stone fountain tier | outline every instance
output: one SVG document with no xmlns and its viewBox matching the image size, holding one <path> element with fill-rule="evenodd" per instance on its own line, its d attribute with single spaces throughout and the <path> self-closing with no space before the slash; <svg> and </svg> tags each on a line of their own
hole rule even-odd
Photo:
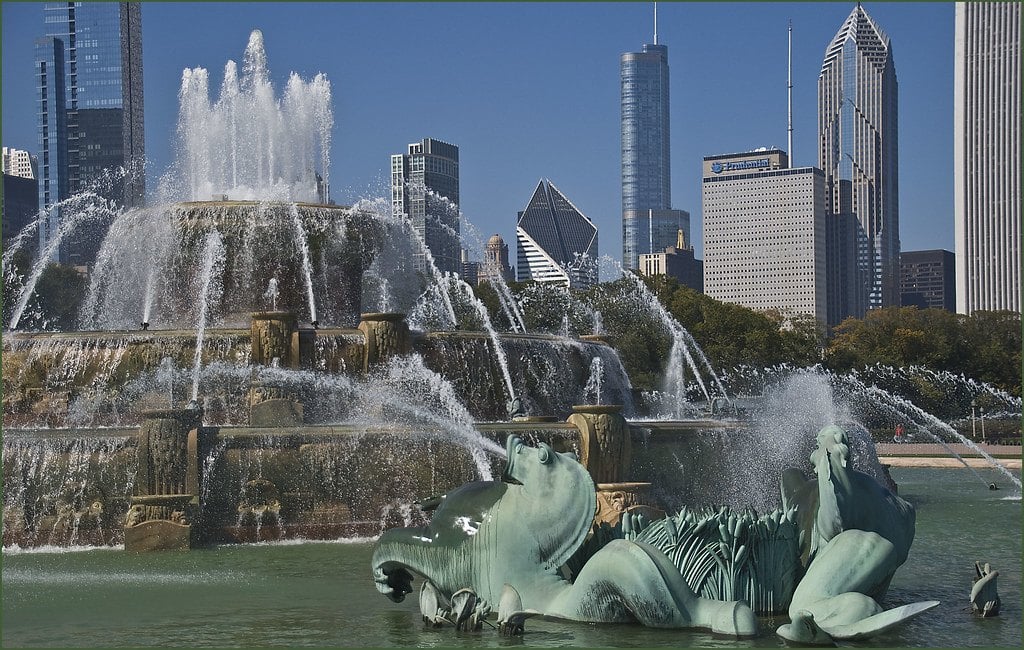
<svg viewBox="0 0 1024 650">
<path fill-rule="evenodd" d="M 313 425 L 266 427 L 197 427 L 183 431 L 188 410 L 165 412 L 149 411 L 143 427 L 114 429 L 5 430 L 3 480 L 8 497 L 4 513 L 3 543 L 27 546 L 74 543 L 103 545 L 125 543 L 137 549 L 289 538 L 325 539 L 377 535 L 386 527 L 428 519 L 410 500 L 424 499 L 479 478 L 479 468 L 464 445 L 436 432 L 425 432 L 402 426 Z M 600 485 L 598 512 L 613 526 L 622 512 L 638 505 L 662 507 L 661 496 L 678 505 L 681 496 L 648 489 L 642 481 L 658 480 L 643 472 L 665 454 L 665 443 L 699 436 L 687 422 L 670 432 L 667 428 L 653 435 L 643 428 L 628 426 L 634 459 L 626 480 Z M 474 426 L 483 437 L 501 446 L 510 434 L 532 443 L 547 442 L 555 451 L 581 453 L 581 432 L 577 425 L 563 421 L 544 423 L 479 423 Z M 151 460 L 161 434 L 183 438 L 174 460 L 168 459 L 167 466 L 180 473 L 176 481 L 159 482 Z M 29 466 L 43 456 L 51 471 L 33 475 Z M 492 476 L 500 474 L 503 458 L 489 454 Z M 167 429 L 154 438 L 154 422 Z M 160 421 L 177 418 L 181 426 Z"/>
<path fill-rule="evenodd" d="M 358 328 L 321 327 L 316 330 L 292 313 L 280 310 L 252 313 L 249 328 L 208 328 L 203 339 L 202 367 L 220 378 L 214 382 L 201 382 L 206 421 L 215 425 L 244 425 L 252 422 L 253 406 L 274 399 L 290 399 L 292 407 L 276 402 L 265 407 L 277 421 L 263 419 L 256 408 L 257 423 L 270 424 L 335 422 L 346 417 L 312 387 L 284 396 L 278 386 L 259 380 L 257 369 L 264 366 L 362 377 L 390 358 L 412 352 L 422 355 L 425 365 L 451 383 L 458 398 L 478 421 L 505 419 L 506 388 L 488 336 L 481 332 L 434 332 L 424 335 L 410 331 L 398 314 L 363 314 Z M 9 333 L 3 337 L 4 427 L 135 426 L 141 421 L 140 410 L 189 401 L 197 335 L 194 330 L 151 330 L 128 330 L 55 333 Z M 543 335 L 503 334 L 500 339 L 526 405 L 528 417 L 565 419 L 574 404 L 583 402 L 591 358 L 607 358 L 608 379 L 602 394 L 610 400 L 630 399 L 629 387 L 613 350 L 603 345 Z M 279 420 L 282 407 L 292 420 Z"/>
<path fill-rule="evenodd" d="M 146 209 L 143 218 L 126 217 L 113 226 L 103 245 L 93 282 L 93 296 L 82 317 L 86 328 L 117 329 L 136 326 L 146 313 L 153 328 L 186 327 L 193 325 L 205 240 L 210 233 L 218 233 L 224 254 L 219 281 L 222 290 L 211 297 L 209 312 L 213 321 L 235 326 L 247 326 L 251 312 L 267 309 L 290 311 L 306 322 L 316 319 L 321 323 L 355 327 L 360 311 L 363 273 L 382 248 L 386 237 L 384 228 L 376 214 L 345 206 L 251 201 L 209 201 L 180 203 Z M 277 283 L 277 298 L 266 295 L 272 279 Z M 308 295 L 312 283 L 313 305 Z M 145 297 L 153 296 L 147 308 Z"/>
</svg>

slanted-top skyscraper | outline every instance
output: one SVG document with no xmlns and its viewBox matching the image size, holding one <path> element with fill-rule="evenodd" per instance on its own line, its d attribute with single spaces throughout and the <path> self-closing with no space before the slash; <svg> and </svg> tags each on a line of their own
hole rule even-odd
<svg viewBox="0 0 1024 650">
<path fill-rule="evenodd" d="M 825 174 L 830 224 L 830 260 L 846 259 L 854 268 L 830 269 L 830 276 L 843 279 L 831 288 L 842 288 L 845 300 L 829 312 L 840 311 L 839 317 L 864 315 L 865 310 L 899 304 L 899 258 L 900 250 L 898 205 L 897 82 L 891 43 L 888 37 L 858 3 L 827 47 L 818 82 L 818 103 L 819 165 Z M 842 254 L 852 245 L 853 254 Z M 841 297 L 831 290 L 832 299 Z"/>
<path fill-rule="evenodd" d="M 396 154 L 391 156 L 392 192 L 392 207 L 394 216 L 408 218 L 434 259 L 436 267 L 443 272 L 457 273 L 461 271 L 459 209 L 459 150 L 457 146 L 427 137 L 421 142 L 408 144 L 408 154 Z M 416 268 L 422 271 L 426 268 L 425 256 L 417 255 Z"/>
<path fill-rule="evenodd" d="M 642 51 L 621 54 L 621 143 L 623 268 L 637 270 L 640 254 L 657 253 L 674 244 L 679 229 L 683 230 L 688 241 L 690 236 L 689 214 L 671 208 L 670 125 L 670 110 L 668 48 L 657 43 L 657 26 L 655 13 L 654 43 L 643 45 Z"/>
<path fill-rule="evenodd" d="M 598 249 L 598 228 L 548 180 L 541 179 L 525 210 L 518 213 L 517 230 L 517 281 L 551 282 L 574 288 L 586 288 L 598 283 L 597 259 Z"/>
<path fill-rule="evenodd" d="M 954 74 L 954 201 L 956 264 L 956 311 L 969 315 L 977 310 L 1020 310 L 1021 272 L 1021 138 L 1021 89 L 1020 4 L 1016 2 L 968 2 L 956 4 Z"/>
<path fill-rule="evenodd" d="M 144 158 L 144 131 L 141 14 L 140 3 L 86 2 L 46 3 L 43 7 L 45 36 L 35 41 L 35 57 L 39 150 L 39 195 L 41 208 L 53 205 L 88 185 L 91 180 L 104 172 L 134 163 L 141 164 Z M 59 252 L 63 262 L 91 264 L 104 233 L 96 231 L 81 233 Z M 108 198 L 125 205 L 140 204 L 144 195 L 144 176 L 141 172 L 125 175 L 124 181 L 110 188 Z M 44 242 L 48 231 L 57 226 L 58 214 L 41 234 Z"/>
</svg>

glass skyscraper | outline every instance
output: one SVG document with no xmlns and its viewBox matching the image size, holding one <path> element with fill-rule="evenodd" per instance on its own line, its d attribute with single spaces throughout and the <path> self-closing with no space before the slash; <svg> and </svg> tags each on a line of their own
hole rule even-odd
<svg viewBox="0 0 1024 650">
<path fill-rule="evenodd" d="M 141 3 L 65 2 L 43 4 L 45 38 L 37 39 L 35 50 L 35 70 L 37 78 L 37 113 L 39 117 L 40 183 L 40 205 L 49 206 L 90 185 L 91 181 L 106 171 L 129 165 L 141 165 L 144 157 Z M 62 247 L 60 255 L 65 262 L 91 264 L 104 233 L 95 230 L 79 234 Z M 101 188 L 108 198 L 120 204 L 133 205 L 141 203 L 144 193 L 144 173 L 126 173 L 123 179 Z"/>
<path fill-rule="evenodd" d="M 661 252 L 675 243 L 678 231 L 681 227 L 689 240 L 689 215 L 671 208 L 671 189 L 668 49 L 665 45 L 644 44 L 642 51 L 622 54 L 620 63 L 621 81 L 621 141 L 623 268 L 637 270 L 640 254 Z"/>
<path fill-rule="evenodd" d="M 829 216 L 831 279 L 841 278 L 830 290 L 830 322 L 849 316 L 862 317 L 867 309 L 899 305 L 899 263 L 900 251 L 898 203 L 897 82 L 890 39 L 858 3 L 827 47 L 818 82 L 818 102 L 819 164 L 825 174 Z"/>
<path fill-rule="evenodd" d="M 443 272 L 458 273 L 462 270 L 461 259 L 459 209 L 459 151 L 458 146 L 426 137 L 422 142 L 408 144 L 408 154 L 396 154 L 391 156 L 392 215 L 411 220 L 413 227 L 433 258 L 436 268 Z M 415 261 L 417 270 L 426 271 L 426 255 L 418 254 Z"/>
<path fill-rule="evenodd" d="M 969 315 L 977 310 L 1003 310 L 1020 311 L 1021 271 L 1021 139 L 1021 89 L 1020 4 L 1015 2 L 968 2 L 956 4 L 954 64 L 954 200 L 956 267 L 956 311 Z"/>
<path fill-rule="evenodd" d="M 525 210 L 518 214 L 517 229 L 517 280 L 557 283 L 574 288 L 587 288 L 597 283 L 598 230 L 594 223 L 580 211 L 548 180 L 541 179 Z"/>
</svg>

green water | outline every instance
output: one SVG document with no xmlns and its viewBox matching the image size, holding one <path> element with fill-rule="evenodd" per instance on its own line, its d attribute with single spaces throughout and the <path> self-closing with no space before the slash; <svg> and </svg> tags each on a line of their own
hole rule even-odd
<svg viewBox="0 0 1024 650">
<path fill-rule="evenodd" d="M 3 552 L 2 639 L 3 647 L 234 646 L 444 646 L 448 647 L 565 646 L 782 647 L 772 630 L 784 620 L 764 620 L 759 639 L 739 641 L 703 633 L 651 629 L 626 625 L 595 625 L 528 619 L 525 638 L 505 639 L 487 627 L 480 633 L 456 633 L 452 628 L 426 629 L 420 621 L 415 597 L 395 605 L 376 591 L 370 577 L 371 541 L 234 546 L 182 553 L 128 554 L 119 549 L 39 552 Z M 856 645 L 880 647 L 909 646 L 928 647 L 1021 646 L 1021 500 L 1006 499 L 1010 490 L 990 492 L 965 470 L 893 469 L 902 495 L 917 506 L 917 534 L 910 557 L 894 578 L 886 607 L 927 599 L 941 600 L 943 604 L 897 629 Z M 1003 613 L 996 619 L 974 619 L 969 611 L 968 597 L 975 560 L 989 561 L 997 570 Z M 999 481 L 998 474 L 982 472 L 987 480 Z"/>
</svg>

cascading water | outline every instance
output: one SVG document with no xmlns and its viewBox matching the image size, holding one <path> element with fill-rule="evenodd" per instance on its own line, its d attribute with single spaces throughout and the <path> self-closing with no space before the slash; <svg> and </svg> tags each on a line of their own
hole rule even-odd
<svg viewBox="0 0 1024 650">
<path fill-rule="evenodd" d="M 603 371 L 603 366 L 601 357 L 597 356 L 592 359 L 590 370 L 590 375 L 584 388 L 584 394 L 594 400 L 594 404 L 601 404 L 601 386 Z"/>
<path fill-rule="evenodd" d="M 196 401 L 199 391 L 199 381 L 202 358 L 203 339 L 206 331 L 211 291 L 217 291 L 223 269 L 224 259 L 224 247 L 219 233 L 214 231 L 207 234 L 203 251 L 201 273 L 199 277 L 200 283 L 198 294 L 199 307 L 196 325 L 196 342 L 193 371 L 193 381 L 191 399 Z"/>
<path fill-rule="evenodd" d="M 181 107 L 178 128 L 179 143 L 177 167 L 188 193 L 184 200 L 205 200 L 224 195 L 236 200 L 266 199 L 325 203 L 329 178 L 331 133 L 333 125 L 330 82 L 320 73 L 307 83 L 295 73 L 291 74 L 282 99 L 277 102 L 270 82 L 262 33 L 256 29 L 250 36 L 239 77 L 234 61 L 227 62 L 219 99 L 211 104 L 209 96 L 209 76 L 206 69 L 200 67 L 184 70 L 179 95 Z"/>
<path fill-rule="evenodd" d="M 54 260 L 64 239 L 86 224 L 95 223 L 114 219 L 118 209 L 106 199 L 92 192 L 84 192 L 54 206 L 50 211 L 60 213 L 59 224 L 55 232 L 48 238 L 46 246 L 40 251 L 31 268 L 15 303 L 15 307 L 8 324 L 8 329 L 16 330 L 46 266 Z M 6 258 L 3 263 L 8 266 Z"/>
<path fill-rule="evenodd" d="M 318 323 L 312 278 L 312 273 L 308 241 L 299 213 L 297 206 L 293 204 L 289 207 L 295 232 L 295 240 L 300 252 L 306 291 L 311 322 Z"/>
</svg>

